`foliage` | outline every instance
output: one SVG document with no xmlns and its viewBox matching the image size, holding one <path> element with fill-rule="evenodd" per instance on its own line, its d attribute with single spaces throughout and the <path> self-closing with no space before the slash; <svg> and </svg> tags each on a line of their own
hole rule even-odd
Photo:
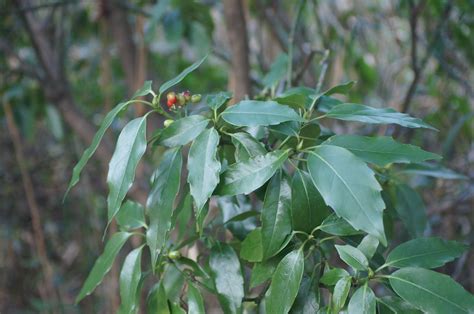
<svg viewBox="0 0 474 314">
<path fill-rule="evenodd" d="M 474 311 L 474 297 L 449 277 L 428 269 L 439 267 L 463 254 L 467 247 L 454 241 L 420 237 L 426 227 L 424 219 L 414 227 L 406 210 L 420 211 L 412 205 L 418 194 L 400 179 L 399 174 L 408 165 L 441 158 L 414 146 L 400 143 L 389 137 L 363 137 L 355 135 L 333 135 L 329 130 L 321 135 L 321 119 L 338 119 L 368 123 L 397 124 L 412 128 L 434 128 L 419 119 L 395 111 L 339 101 L 329 108 L 322 103 L 333 93 L 346 93 L 353 83 L 337 86 L 324 93 L 309 89 L 295 89 L 257 100 L 243 100 L 232 106 L 225 106 L 231 95 L 221 93 L 209 96 L 207 110 L 189 112 L 185 106 L 167 113 L 160 105 L 161 93 L 171 88 L 199 66 L 201 60 L 161 86 L 157 96 L 148 82 L 136 95 L 153 95 L 149 113 L 128 123 L 119 136 L 108 174 L 109 193 L 108 204 L 109 222 L 116 218 L 122 230 L 111 238 L 103 254 L 97 261 L 77 298 L 77 303 L 92 292 L 108 271 L 114 258 L 127 239 L 133 234 L 145 239 L 145 244 L 130 252 L 123 264 L 120 276 L 121 313 L 135 313 L 140 306 L 141 282 L 147 279 L 155 284 L 148 297 L 149 311 L 183 312 L 182 306 L 197 313 L 204 312 L 202 292 L 215 294 L 225 313 L 238 313 L 255 306 L 268 313 L 306 312 L 337 313 L 345 309 L 351 313 L 395 312 L 408 308 L 435 313 L 469 313 Z M 150 180 L 151 187 L 145 207 L 124 199 L 132 184 L 137 163 L 147 149 L 151 152 L 161 147 L 167 149 Z M 415 238 L 394 248 L 386 230 L 399 219 Z M 174 118 L 172 125 L 146 136 L 146 119 L 154 112 Z M 85 162 L 98 145 L 95 140 L 72 177 L 71 183 L 75 184 Z M 203 248 L 195 260 L 182 256 L 179 251 L 197 245 Z M 175 294 L 187 290 L 187 304 L 179 304 Z M 108 115 L 99 134 L 111 123 Z M 335 263 L 330 257 L 336 253 L 342 263 Z M 151 259 L 143 259 L 145 247 Z M 293 130 L 284 135 L 276 130 Z M 389 195 L 390 202 L 384 201 L 384 194 Z"/>
</svg>

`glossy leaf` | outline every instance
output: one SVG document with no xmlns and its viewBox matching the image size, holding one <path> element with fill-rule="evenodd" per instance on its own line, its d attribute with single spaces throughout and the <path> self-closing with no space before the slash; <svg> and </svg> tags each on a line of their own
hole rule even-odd
<svg viewBox="0 0 474 314">
<path fill-rule="evenodd" d="M 139 301 L 137 298 L 137 292 L 138 292 L 141 275 L 141 260 L 142 250 L 143 246 L 138 248 L 131 251 L 126 258 L 123 264 L 122 269 L 120 275 L 120 293 L 121 303 L 120 307 L 121 313 L 135 313 L 139 306 Z"/>
<path fill-rule="evenodd" d="M 333 313 L 339 313 L 339 312 L 344 306 L 348 296 L 350 290 L 351 284 L 351 277 L 342 277 L 336 284 L 334 288 L 332 299 Z"/>
<path fill-rule="evenodd" d="M 385 265 L 399 268 L 413 266 L 413 267 L 432 268 L 440 267 L 449 262 L 459 257 L 467 250 L 467 246 L 458 242 L 452 241 L 448 241 L 438 238 L 417 238 L 401 244 L 391 251 L 387 257 Z"/>
<path fill-rule="evenodd" d="M 64 197 L 65 199 L 72 187 L 74 187 L 79 181 L 80 175 L 83 169 L 96 150 L 100 143 L 105 133 L 110 126 L 117 115 L 121 112 L 126 109 L 130 102 L 121 102 L 112 110 L 107 114 L 102 122 L 98 131 L 94 136 L 90 145 L 83 153 L 79 161 L 73 169 L 73 173 L 71 178 L 66 192 Z"/>
<path fill-rule="evenodd" d="M 326 204 L 332 207 L 338 216 L 340 216 L 347 220 L 354 228 L 362 230 L 377 237 L 382 244 L 386 245 L 386 241 L 382 217 L 385 205 L 380 194 L 381 188 L 374 176 L 373 171 L 363 162 L 344 148 L 328 145 L 323 145 L 315 148 L 309 155 L 307 164 L 309 172 L 316 187 L 321 194 Z"/>
<path fill-rule="evenodd" d="M 333 94 L 347 94 L 356 82 L 357 81 L 348 81 L 348 82 L 341 84 L 335 86 L 324 92 L 323 94 L 329 96 Z"/>
<path fill-rule="evenodd" d="M 400 298 L 395 296 L 383 296 L 385 297 L 377 298 L 377 300 L 379 311 L 382 314 L 390 313 L 397 314 L 401 313 L 406 314 L 422 314 L 422 312 Z"/>
<path fill-rule="evenodd" d="M 148 80 L 149 81 L 145 81 L 142 87 L 137 90 L 132 97 L 133 98 L 145 96 L 151 93 L 152 91 L 152 81 Z"/>
<path fill-rule="evenodd" d="M 226 109 L 221 115 L 225 121 L 233 125 L 241 127 L 244 126 L 262 126 L 275 125 L 287 121 L 305 121 L 294 110 L 286 106 L 281 105 L 274 101 L 266 101 L 244 100 Z"/>
<path fill-rule="evenodd" d="M 174 303 L 170 303 L 171 314 L 186 314 L 186 312 L 179 304 L 172 302 Z"/>
<path fill-rule="evenodd" d="M 350 275 L 345 269 L 339 268 L 334 268 L 325 272 L 321 278 L 320 281 L 322 283 L 329 286 L 335 285 L 341 278 L 345 277 L 349 277 Z"/>
<path fill-rule="evenodd" d="M 227 195 L 248 194 L 254 191 L 266 183 L 288 158 L 288 151 L 281 151 L 277 150 L 263 155 L 257 156 L 248 160 L 230 165 L 224 173 L 222 174 L 220 183 L 217 189 L 217 193 L 220 195 Z"/>
<path fill-rule="evenodd" d="M 205 310 L 203 298 L 198 288 L 197 288 L 192 284 L 188 282 L 188 289 L 187 293 L 188 303 L 188 311 L 189 313 L 202 314 L 206 314 Z"/>
<path fill-rule="evenodd" d="M 355 314 L 376 314 L 376 298 L 374 293 L 370 287 L 366 284 L 357 289 L 350 299 L 348 306 L 348 313 Z"/>
<path fill-rule="evenodd" d="M 256 228 L 248 234 L 244 241 L 243 241 L 241 245 L 240 256 L 241 258 L 250 262 L 261 262 L 263 257 L 262 238 L 261 228 Z"/>
<path fill-rule="evenodd" d="M 231 139 L 233 143 L 236 148 L 235 155 L 236 161 L 239 162 L 247 160 L 250 158 L 255 157 L 261 155 L 265 155 L 267 152 L 263 145 L 253 137 L 249 134 L 244 132 L 239 132 L 231 134 Z"/>
<path fill-rule="evenodd" d="M 163 145 L 168 147 L 172 147 L 184 145 L 188 143 L 200 135 L 201 132 L 205 130 L 209 122 L 209 120 L 204 117 L 200 115 L 194 115 L 185 117 L 175 121 L 161 132 L 157 141 L 158 144 Z"/>
<path fill-rule="evenodd" d="M 263 256 L 266 260 L 276 254 L 280 249 L 288 236 L 292 232 L 291 225 L 291 191 L 287 181 L 282 176 L 281 172 L 278 172 L 271 180 L 268 184 L 261 213 L 261 219 L 262 225 L 261 233 Z"/>
<path fill-rule="evenodd" d="M 153 186 L 147 200 L 147 207 L 150 220 L 150 224 L 146 235 L 147 239 L 147 243 L 150 248 L 153 266 L 157 259 L 158 254 L 166 242 L 169 230 L 170 230 L 175 199 L 179 190 L 181 173 L 182 161 L 181 149 L 171 149 L 166 151 L 159 166 Z"/>
<path fill-rule="evenodd" d="M 125 243 L 132 234 L 125 232 L 118 232 L 113 235 L 106 245 L 104 251 L 100 257 L 96 261 L 81 290 L 76 299 L 76 303 L 77 303 L 92 292 L 102 281 L 104 277 L 108 272 L 111 268 L 116 257 L 118 253 Z"/>
<path fill-rule="evenodd" d="M 211 269 L 219 299 L 225 313 L 238 313 L 240 310 L 242 299 L 244 296 L 244 283 L 240 263 L 238 257 L 234 251 L 229 245 L 222 243 L 217 243 L 211 250 L 209 261 L 209 265 Z"/>
<path fill-rule="evenodd" d="M 110 222 L 120 209 L 122 202 L 134 181 L 136 168 L 147 147 L 146 134 L 146 116 L 131 120 L 123 129 L 118 138 L 115 151 L 110 161 L 107 181 L 109 188 L 109 192 L 107 200 L 108 208 L 108 221 Z"/>
<path fill-rule="evenodd" d="M 423 200 L 416 190 L 405 184 L 398 184 L 395 188 L 395 210 L 412 237 L 418 237 L 422 236 L 427 224 L 427 218 L 425 206 Z"/>
<path fill-rule="evenodd" d="M 313 98 L 316 93 L 317 92 L 313 89 L 305 87 L 295 87 L 287 90 L 281 94 L 277 96 L 274 100 L 281 104 L 287 105 L 293 108 L 297 109 L 301 109 L 308 108 L 312 102 Z"/>
<path fill-rule="evenodd" d="M 303 250 L 294 250 L 284 257 L 278 265 L 272 277 L 272 281 L 265 297 L 266 311 L 267 313 L 278 314 L 280 313 L 285 314 L 289 311 L 297 295 L 303 275 L 304 267 L 304 255 Z"/>
<path fill-rule="evenodd" d="M 176 85 L 182 81 L 187 75 L 196 69 L 204 62 L 207 57 L 207 54 L 206 56 L 191 65 L 185 69 L 177 76 L 161 85 L 159 89 L 159 93 L 163 93 L 164 92 L 168 89 Z"/>
<path fill-rule="evenodd" d="M 337 251 L 340 257 L 346 264 L 350 266 L 354 269 L 360 271 L 367 270 L 368 266 L 368 261 L 365 255 L 358 249 L 349 245 L 335 245 Z"/>
<path fill-rule="evenodd" d="M 144 210 L 143 206 L 140 203 L 129 200 L 127 200 L 122 206 L 118 213 L 116 217 L 117 222 L 119 226 L 127 230 L 131 230 L 147 226 L 145 221 Z"/>
<path fill-rule="evenodd" d="M 403 163 L 420 162 L 428 160 L 440 160 L 442 157 L 436 154 L 425 151 L 416 146 L 397 142 L 390 137 L 369 137 L 353 135 L 335 135 L 323 143 L 326 145 L 333 145 L 345 148 L 364 161 L 383 167 L 391 163 Z"/>
<path fill-rule="evenodd" d="M 367 258 L 369 260 L 373 257 L 378 247 L 379 243 L 378 239 L 370 234 L 365 236 L 357 247 Z"/>
<path fill-rule="evenodd" d="M 291 205 L 291 214 L 293 230 L 303 231 L 309 233 L 316 227 L 320 225 L 326 216 L 328 211 L 323 199 L 313 183 L 309 174 L 299 169 L 296 169 L 292 181 L 291 188 L 292 192 Z"/>
<path fill-rule="evenodd" d="M 321 224 L 318 229 L 329 234 L 341 236 L 344 236 L 360 234 L 362 232 L 355 229 L 344 219 L 340 217 L 333 213 L 326 218 L 324 220 Z"/>
<path fill-rule="evenodd" d="M 326 113 L 326 117 L 336 119 L 350 121 L 355 121 L 373 124 L 397 124 L 405 127 L 414 128 L 426 128 L 436 130 L 435 128 L 427 124 L 420 119 L 412 117 L 404 113 L 398 112 L 391 108 L 375 108 L 359 104 L 345 103 L 336 106 Z"/>
<path fill-rule="evenodd" d="M 219 177 L 221 165 L 217 158 L 217 149 L 219 142 L 219 135 L 215 129 L 211 128 L 202 132 L 193 142 L 189 150 L 188 163 L 188 182 L 190 186 L 190 191 L 196 205 L 196 214 L 197 216 L 213 192 L 219 182 Z"/>
<path fill-rule="evenodd" d="M 425 312 L 437 314 L 443 314 L 448 313 L 452 314 L 461 313 L 470 313 L 474 312 L 474 296 L 467 291 L 450 277 L 440 273 L 420 268 L 408 267 L 399 270 L 389 276 L 390 284 L 394 290 L 401 298 Z"/>
<path fill-rule="evenodd" d="M 147 300 L 147 313 L 167 314 L 171 313 L 169 308 L 168 301 L 164 287 L 161 281 L 153 287 L 149 293 Z"/>
<path fill-rule="evenodd" d="M 319 276 L 321 265 L 318 266 L 315 266 L 312 272 L 308 274 L 303 274 L 303 276 L 298 293 L 290 311 L 291 314 L 295 314 L 318 313 L 321 303 L 321 299 L 319 285 Z"/>
<path fill-rule="evenodd" d="M 255 263 L 253 268 L 252 271 L 250 281 L 250 288 L 252 288 L 263 283 L 264 282 L 270 279 L 274 272 L 280 260 L 277 255 L 276 257 L 270 259 L 262 262 L 260 263 Z"/>
<path fill-rule="evenodd" d="M 217 110 L 222 106 L 226 104 L 232 97 L 232 93 L 228 92 L 219 92 L 219 93 L 208 95 L 206 99 L 207 106 L 213 110 Z"/>
</svg>

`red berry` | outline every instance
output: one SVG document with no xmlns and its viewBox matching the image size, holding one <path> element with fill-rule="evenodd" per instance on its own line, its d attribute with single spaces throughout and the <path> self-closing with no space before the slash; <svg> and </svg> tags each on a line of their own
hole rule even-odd
<svg viewBox="0 0 474 314">
<path fill-rule="evenodd" d="M 168 101 L 172 101 L 173 103 L 173 105 L 176 101 L 176 93 L 174 92 L 169 92 L 167 95 L 167 99 Z"/>
<path fill-rule="evenodd" d="M 169 99 L 168 98 L 167 103 L 168 108 L 170 108 L 174 107 L 175 103 L 176 103 L 176 99 L 173 100 Z"/>
</svg>

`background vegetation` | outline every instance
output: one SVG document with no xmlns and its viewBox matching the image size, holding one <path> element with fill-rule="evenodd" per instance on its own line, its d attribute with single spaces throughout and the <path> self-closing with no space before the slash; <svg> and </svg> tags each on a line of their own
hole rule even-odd
<svg viewBox="0 0 474 314">
<path fill-rule="evenodd" d="M 470 1 L 305 1 L 305 9 L 298 11 L 294 1 L 198 1 L 176 0 L 144 1 L 56 1 L 0 0 L 0 150 L 0 312 L 10 313 L 47 311 L 74 313 L 114 313 L 120 302 L 117 287 L 118 269 L 114 269 L 96 293 L 77 306 L 71 305 L 94 261 L 103 248 L 102 231 L 106 222 L 105 178 L 116 132 L 129 119 L 141 113 L 141 108 L 132 110 L 112 127 L 109 137 L 83 175 L 82 181 L 63 204 L 62 199 L 73 166 L 91 140 L 104 113 L 118 102 L 128 97 L 149 78 L 158 84 L 174 76 L 189 64 L 211 51 L 209 60 L 181 84 L 181 88 L 204 94 L 229 89 L 240 99 L 247 95 L 258 95 L 287 72 L 288 55 L 293 55 L 294 83 L 313 87 L 319 84 L 326 87 L 350 80 L 358 81 L 347 98 L 352 101 L 374 106 L 390 107 L 420 117 L 440 130 L 436 133 L 386 127 L 335 123 L 331 128 L 342 133 L 391 135 L 442 155 L 445 168 L 432 170 L 432 176 L 413 176 L 411 184 L 422 196 L 429 219 L 428 234 L 473 244 L 474 169 L 473 122 L 474 3 Z M 450 274 L 468 290 L 474 292 L 474 250 L 470 251 L 455 262 L 449 264 L 440 271 Z M 133 198 L 143 202 L 148 186 L 143 179 L 131 193 Z M 400 243 L 408 238 L 403 228 L 393 232 Z M 139 171 L 148 174 L 153 158 L 143 163 Z M 161 125 L 161 119 L 149 120 L 150 127 Z M 323 70 L 327 74 L 318 81 Z"/>
</svg>

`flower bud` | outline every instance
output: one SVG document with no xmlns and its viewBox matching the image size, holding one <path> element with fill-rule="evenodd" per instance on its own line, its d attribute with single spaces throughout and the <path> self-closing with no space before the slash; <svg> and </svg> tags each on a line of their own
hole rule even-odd
<svg viewBox="0 0 474 314">
<path fill-rule="evenodd" d="M 201 101 L 202 96 L 199 94 L 194 94 L 193 96 L 192 94 L 191 101 L 193 103 L 197 103 Z"/>
<path fill-rule="evenodd" d="M 181 93 L 177 95 L 177 102 L 179 106 L 184 106 L 186 104 L 186 100 L 184 95 L 182 94 L 184 93 Z"/>
<path fill-rule="evenodd" d="M 164 121 L 164 126 L 165 128 L 170 126 L 174 121 L 175 120 L 169 119 L 168 119 Z"/>
<path fill-rule="evenodd" d="M 183 93 L 183 97 L 184 95 L 185 99 L 187 102 L 191 100 L 191 94 L 189 90 L 188 90 L 184 92 Z"/>
<path fill-rule="evenodd" d="M 182 256 L 181 255 L 179 251 L 172 251 L 168 253 L 168 257 L 171 259 L 178 259 Z"/>
</svg>

